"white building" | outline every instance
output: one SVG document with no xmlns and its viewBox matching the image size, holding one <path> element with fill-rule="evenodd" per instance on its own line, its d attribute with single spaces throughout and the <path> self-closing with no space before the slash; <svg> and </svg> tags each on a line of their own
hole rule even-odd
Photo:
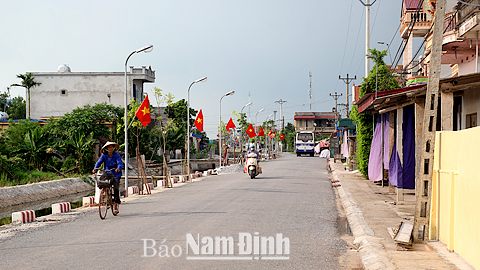
<svg viewBox="0 0 480 270">
<path fill-rule="evenodd" d="M 82 107 L 88 104 L 92 104 L 107 102 L 107 104 L 124 107 L 125 101 L 125 72 L 71 72 L 70 68 L 66 65 L 62 65 L 58 68 L 58 72 L 32 72 L 35 81 L 42 84 L 33 88 L 30 90 L 30 116 L 32 119 L 41 118 L 57 117 L 62 116 L 67 113 L 78 107 Z M 155 83 L 155 73 L 150 66 L 138 68 L 131 66 L 128 75 L 128 100 L 134 98 L 139 101 L 143 100 L 144 87 L 144 83 Z"/>
</svg>

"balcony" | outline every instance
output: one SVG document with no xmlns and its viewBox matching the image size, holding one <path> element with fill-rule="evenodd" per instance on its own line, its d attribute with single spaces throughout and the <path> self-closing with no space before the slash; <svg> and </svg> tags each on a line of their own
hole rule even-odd
<svg viewBox="0 0 480 270">
<path fill-rule="evenodd" d="M 400 31 L 402 38 L 406 39 L 409 35 L 410 23 L 415 22 L 412 30 L 413 34 L 413 37 L 424 37 L 428 32 L 430 28 L 431 22 L 432 19 L 428 13 L 422 11 L 420 12 L 416 12 L 413 10 L 406 10 L 401 19 L 401 26 Z"/>
<path fill-rule="evenodd" d="M 130 73 L 134 78 L 135 79 L 140 79 L 147 82 L 155 82 L 155 70 L 154 72 L 151 68 L 151 66 L 143 66 L 140 68 L 136 68 L 132 66 L 130 66 Z"/>
</svg>

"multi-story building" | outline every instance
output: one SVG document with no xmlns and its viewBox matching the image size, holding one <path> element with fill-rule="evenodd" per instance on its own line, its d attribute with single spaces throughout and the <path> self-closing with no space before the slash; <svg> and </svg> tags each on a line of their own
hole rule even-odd
<svg viewBox="0 0 480 270">
<path fill-rule="evenodd" d="M 332 134 L 336 130 L 335 125 L 335 121 L 340 118 L 340 114 L 333 112 L 295 112 L 294 117 L 294 124 L 296 132 L 307 131 L 315 132 L 316 137 L 320 137 L 321 135 L 328 136 Z"/>
<path fill-rule="evenodd" d="M 60 117 L 78 107 L 82 107 L 88 104 L 102 103 L 105 102 L 112 105 L 124 107 L 125 101 L 125 72 L 71 72 L 69 66 L 63 65 L 59 67 L 58 72 L 32 72 L 33 78 L 42 85 L 34 87 L 30 93 L 30 117 L 35 119 L 38 118 Z M 155 73 L 150 66 L 147 67 L 135 68 L 131 66 L 128 75 L 127 92 L 129 101 L 133 98 L 139 101 L 143 101 L 144 91 L 144 83 L 155 83 Z"/>
</svg>

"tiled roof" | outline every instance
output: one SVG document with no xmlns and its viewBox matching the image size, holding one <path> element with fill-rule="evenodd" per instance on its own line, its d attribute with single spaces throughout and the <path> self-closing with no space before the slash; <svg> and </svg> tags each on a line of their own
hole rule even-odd
<svg viewBox="0 0 480 270">
<path fill-rule="evenodd" d="M 414 10 L 418 7 L 419 3 L 422 0 L 404 0 L 404 5 L 407 10 Z"/>
</svg>

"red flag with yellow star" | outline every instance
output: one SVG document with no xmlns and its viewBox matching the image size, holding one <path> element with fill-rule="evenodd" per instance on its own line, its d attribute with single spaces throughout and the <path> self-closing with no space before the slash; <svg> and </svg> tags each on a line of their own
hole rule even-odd
<svg viewBox="0 0 480 270">
<path fill-rule="evenodd" d="M 230 118 L 230 119 L 226 126 L 227 131 L 230 131 L 231 128 L 235 128 L 236 127 L 234 123 L 233 122 L 232 118 Z"/>
<path fill-rule="evenodd" d="M 254 128 L 253 129 L 252 124 L 250 124 L 246 131 L 246 132 L 249 136 L 251 138 L 256 136 L 256 134 Z"/>
<path fill-rule="evenodd" d="M 135 116 L 139 119 L 143 126 L 144 127 L 150 123 L 151 121 L 151 117 L 150 112 L 148 95 L 147 95 L 140 106 L 137 110 L 135 114 Z"/>
<path fill-rule="evenodd" d="M 285 139 L 284 134 L 283 136 L 283 132 L 280 136 L 280 139 L 283 140 Z"/>
<path fill-rule="evenodd" d="M 203 114 L 201 108 L 199 112 L 197 115 L 195 122 L 195 127 L 201 132 L 203 132 Z"/>
<path fill-rule="evenodd" d="M 264 136 L 265 135 L 264 132 L 263 128 L 261 126 L 260 129 L 258 133 L 258 136 Z"/>
</svg>

